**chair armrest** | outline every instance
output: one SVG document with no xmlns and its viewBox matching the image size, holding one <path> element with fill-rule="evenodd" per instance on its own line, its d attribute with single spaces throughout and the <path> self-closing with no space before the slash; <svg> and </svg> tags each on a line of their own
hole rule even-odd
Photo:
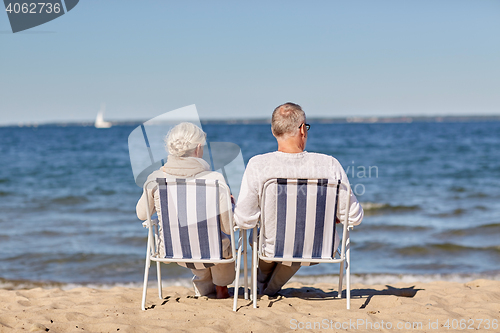
<svg viewBox="0 0 500 333">
<path fill-rule="evenodd" d="M 235 225 L 234 224 L 233 229 L 234 231 L 241 230 L 247 230 L 245 229 L 241 229 L 239 226 Z"/>
<path fill-rule="evenodd" d="M 151 226 L 154 225 L 158 225 L 158 219 L 155 219 L 151 220 Z M 148 224 L 148 220 L 147 220 L 143 222 L 142 225 L 144 228 L 148 228 L 149 227 Z"/>
</svg>

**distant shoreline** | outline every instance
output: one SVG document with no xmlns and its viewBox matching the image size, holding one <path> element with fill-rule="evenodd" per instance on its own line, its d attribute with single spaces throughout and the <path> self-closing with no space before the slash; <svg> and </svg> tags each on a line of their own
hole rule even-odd
<svg viewBox="0 0 500 333">
<path fill-rule="evenodd" d="M 308 122 L 312 123 L 329 124 L 356 123 L 360 123 L 364 124 L 371 123 L 392 123 L 433 122 L 437 123 L 441 122 L 445 123 L 450 122 L 475 122 L 500 121 L 500 115 L 485 115 L 481 116 L 409 116 L 387 117 L 347 117 L 325 118 L 315 118 L 317 117 L 308 118 Z M 270 118 L 258 118 L 254 119 L 229 119 L 229 120 L 215 119 L 201 120 L 202 125 L 210 125 L 223 124 L 230 125 L 263 124 L 270 124 Z M 0 127 L 15 127 L 64 126 L 94 126 L 94 122 L 76 122 L 55 122 L 41 123 L 29 122 L 14 124 L 10 124 L 0 125 Z M 113 126 L 138 126 L 145 121 L 134 120 L 132 121 L 110 121 Z"/>
</svg>

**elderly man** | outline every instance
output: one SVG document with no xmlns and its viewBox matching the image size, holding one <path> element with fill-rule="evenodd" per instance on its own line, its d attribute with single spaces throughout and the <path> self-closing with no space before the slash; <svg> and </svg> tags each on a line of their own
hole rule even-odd
<svg viewBox="0 0 500 333">
<path fill-rule="evenodd" d="M 278 178 L 303 178 L 316 179 L 327 178 L 348 181 L 345 171 L 336 159 L 327 155 L 304 151 L 310 126 L 306 122 L 305 113 L 299 105 L 292 103 L 285 103 L 274 110 L 272 117 L 272 132 L 278 142 L 278 151 L 255 156 L 249 161 L 243 177 L 238 201 L 234 213 L 236 224 L 243 229 L 250 229 L 255 227 L 260 217 L 260 199 L 264 183 L 269 179 Z M 259 293 L 272 296 L 279 292 L 284 284 L 297 272 L 300 266 L 289 266 L 279 263 L 260 260 L 257 279 L 259 287 Z M 268 220 L 265 227 L 265 233 L 263 237 L 264 251 L 273 251 L 276 234 L 276 221 Z M 355 196 L 351 192 L 349 216 L 349 223 L 355 225 L 360 224 L 363 217 L 363 211 Z M 341 220 L 346 210 L 347 197 L 340 196 L 339 200 L 340 208 L 337 218 Z"/>
</svg>

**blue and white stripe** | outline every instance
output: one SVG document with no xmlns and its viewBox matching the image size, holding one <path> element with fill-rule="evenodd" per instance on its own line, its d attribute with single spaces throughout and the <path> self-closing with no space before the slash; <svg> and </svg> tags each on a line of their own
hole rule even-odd
<svg viewBox="0 0 500 333">
<path fill-rule="evenodd" d="M 277 179 L 276 194 L 276 238 L 274 250 L 274 260 L 281 258 L 284 265 L 299 265 L 286 260 L 294 258 L 313 259 L 332 259 L 341 239 L 336 235 L 335 220 L 340 182 L 328 185 L 328 179 Z M 309 266 L 312 262 L 301 262 L 300 265 Z"/>
<path fill-rule="evenodd" d="M 163 258 L 172 259 L 217 260 L 223 259 L 222 252 L 222 237 L 220 223 L 219 190 L 218 180 L 195 179 L 191 180 L 181 179 L 169 180 L 157 178 L 161 209 L 159 213 L 159 220 L 162 228 L 160 246 L 165 247 L 159 250 Z M 206 268 L 215 265 L 211 263 L 177 262 L 179 265 L 194 269 Z"/>
</svg>

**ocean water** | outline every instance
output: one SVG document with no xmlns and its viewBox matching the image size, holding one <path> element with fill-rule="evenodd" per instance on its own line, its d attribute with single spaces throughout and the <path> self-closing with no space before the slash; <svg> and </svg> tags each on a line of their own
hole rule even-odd
<svg viewBox="0 0 500 333">
<path fill-rule="evenodd" d="M 346 170 L 354 191 L 365 210 L 365 220 L 352 233 L 352 271 L 359 279 L 385 281 L 403 276 L 410 277 L 420 276 L 436 279 L 448 276 L 499 278 L 500 271 L 500 122 L 420 123 L 404 124 L 334 124 L 312 123 L 307 146 L 308 151 L 325 153 L 336 157 Z M 136 126 L 115 126 L 109 129 L 80 126 L 40 126 L 36 127 L 0 127 L 0 286 L 12 288 L 29 285 L 89 285 L 140 284 L 143 276 L 147 234 L 135 214 L 135 205 L 142 191 L 135 183 L 128 154 L 127 137 Z M 239 145 L 245 162 L 254 155 L 275 150 L 277 146 L 267 124 L 208 124 L 203 126 L 210 141 L 233 142 Z M 314 278 L 338 273 L 337 265 L 317 265 L 299 270 L 301 278 Z M 163 277 L 170 282 L 188 281 L 190 271 L 176 265 L 163 266 Z"/>
</svg>

